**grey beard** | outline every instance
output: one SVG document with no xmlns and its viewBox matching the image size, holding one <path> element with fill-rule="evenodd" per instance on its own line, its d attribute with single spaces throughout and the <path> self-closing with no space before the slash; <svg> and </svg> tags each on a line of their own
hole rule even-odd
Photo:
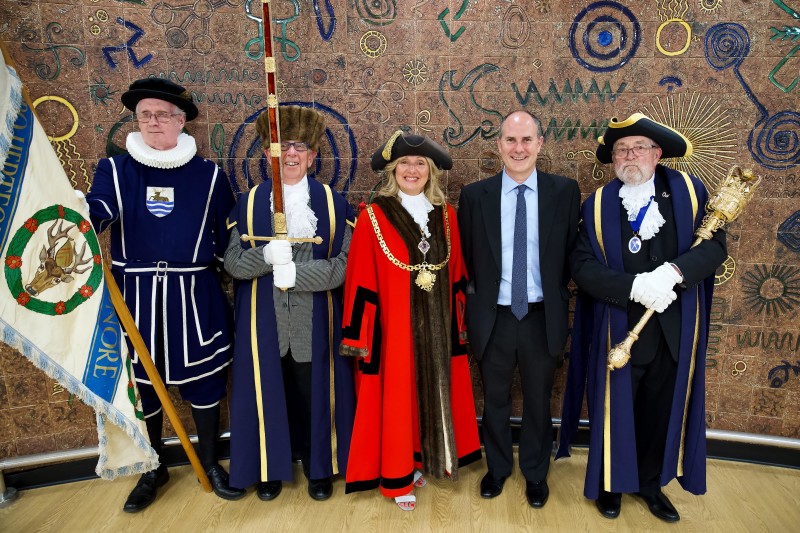
<svg viewBox="0 0 800 533">
<path fill-rule="evenodd" d="M 645 176 L 640 168 L 633 166 L 629 167 L 626 167 L 620 175 L 618 176 L 621 181 L 627 185 L 631 186 L 635 186 L 644 183 L 649 180 L 650 176 Z"/>
</svg>

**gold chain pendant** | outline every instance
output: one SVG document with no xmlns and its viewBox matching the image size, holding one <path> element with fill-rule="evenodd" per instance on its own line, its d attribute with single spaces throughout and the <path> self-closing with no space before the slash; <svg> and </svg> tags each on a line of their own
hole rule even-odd
<svg viewBox="0 0 800 533">
<path fill-rule="evenodd" d="M 431 291 L 436 279 L 436 275 L 426 268 L 421 267 L 415 281 L 416 285 L 420 288 L 428 292 L 432 292 Z"/>
<path fill-rule="evenodd" d="M 434 272 L 445 267 L 450 259 L 451 249 L 449 218 L 447 208 L 443 211 L 447 252 L 445 259 L 441 263 L 435 264 L 430 264 L 426 262 L 424 258 L 431 246 L 423 236 L 417 248 L 423 253 L 423 263 L 416 265 L 411 265 L 405 264 L 398 260 L 391 252 L 386 244 L 380 229 L 377 219 L 371 206 L 367 205 L 366 209 L 370 218 L 375 234 L 382 250 L 387 258 L 394 266 L 410 272 L 419 271 L 415 281 L 416 285 L 423 290 L 431 292 L 436 280 L 436 275 Z"/>
</svg>

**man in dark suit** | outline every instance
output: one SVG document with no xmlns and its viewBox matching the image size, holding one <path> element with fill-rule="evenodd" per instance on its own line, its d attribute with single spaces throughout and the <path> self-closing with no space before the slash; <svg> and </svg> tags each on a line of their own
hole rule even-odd
<svg viewBox="0 0 800 533">
<path fill-rule="evenodd" d="M 724 231 L 717 231 L 712 238 L 692 247 L 708 196 L 701 180 L 657 163 L 662 158 L 689 156 L 693 146 L 682 134 L 638 112 L 622 122 L 612 118 L 595 154 L 600 163 L 613 163 L 617 178 L 593 193 L 583 205 L 581 231 L 570 261 L 573 278 L 590 299 L 580 301 L 576 309 L 566 400 L 572 406 L 563 413 L 562 435 L 571 433 L 579 414 L 582 393 L 588 370 L 590 446 L 584 495 L 594 500 L 602 516 L 614 519 L 620 514 L 621 492 L 634 493 L 644 500 L 652 514 L 668 522 L 678 522 L 680 515 L 660 488 L 675 478 L 692 494 L 705 493 L 705 403 L 703 367 L 707 340 L 709 311 L 715 271 L 727 256 Z M 630 363 L 615 371 L 608 370 L 607 349 L 623 340 L 648 308 L 658 313 L 645 325 L 631 351 Z M 576 340 L 583 335 L 587 342 Z"/>
<path fill-rule="evenodd" d="M 500 494 L 505 480 L 512 473 L 513 459 L 511 426 L 511 384 L 515 367 L 519 367 L 523 396 L 523 412 L 519 446 L 519 465 L 527 482 L 526 494 L 529 505 L 542 508 L 550 495 L 546 480 L 552 447 L 552 430 L 550 402 L 554 370 L 562 359 L 568 330 L 569 272 L 566 259 L 576 240 L 579 215 L 580 194 L 577 182 L 564 177 L 536 171 L 536 160 L 544 140 L 540 120 L 525 111 L 515 111 L 503 121 L 498 146 L 504 165 L 503 171 L 492 177 L 466 186 L 462 189 L 458 214 L 464 256 L 470 280 L 467 290 L 466 314 L 469 340 L 481 370 L 484 394 L 483 434 L 488 470 L 481 482 L 481 497 L 492 498 Z"/>
</svg>

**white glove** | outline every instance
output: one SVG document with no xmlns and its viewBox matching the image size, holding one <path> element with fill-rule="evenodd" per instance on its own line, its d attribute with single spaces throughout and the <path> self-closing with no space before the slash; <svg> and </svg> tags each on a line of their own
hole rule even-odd
<svg viewBox="0 0 800 533">
<path fill-rule="evenodd" d="M 271 240 L 263 248 L 263 254 L 265 263 L 271 265 L 283 265 L 292 261 L 292 247 L 289 241 L 280 239 L 282 240 Z"/>
<path fill-rule="evenodd" d="M 674 285 L 683 281 L 683 278 L 672 264 L 665 262 L 664 264 L 658 267 L 649 274 L 654 278 L 654 282 L 659 286 L 668 287 L 671 289 Z"/>
<path fill-rule="evenodd" d="M 677 295 L 674 291 L 670 290 L 667 294 L 662 297 L 657 298 L 654 302 L 649 308 L 653 310 L 658 313 L 663 313 L 671 303 L 677 299 Z"/>
<path fill-rule="evenodd" d="M 83 192 L 79 190 L 74 190 L 74 192 L 76 196 L 80 202 L 83 210 L 87 213 L 90 211 L 89 205 Z"/>
<path fill-rule="evenodd" d="M 632 286 L 630 298 L 631 299 L 659 313 L 663 312 L 671 303 L 677 299 L 677 295 L 673 290 L 674 285 L 683 280 L 677 272 L 669 263 L 665 263 L 654 270 L 650 272 L 644 273 L 637 275 Z"/>
<path fill-rule="evenodd" d="M 648 308 L 654 304 L 655 300 L 655 296 L 650 293 L 648 283 L 648 273 L 641 274 L 637 274 L 632 285 L 631 293 L 629 297 L 632 301 L 639 303 Z"/>
<path fill-rule="evenodd" d="M 655 301 L 648 307 L 658 313 L 662 313 L 671 303 L 677 299 L 677 295 L 673 289 L 676 284 L 683 281 L 682 276 L 678 273 L 677 269 L 667 262 L 647 274 L 647 281 L 649 294 L 655 297 Z"/>
<path fill-rule="evenodd" d="M 294 262 L 292 261 L 286 264 L 278 264 L 273 266 L 274 285 L 280 289 L 289 289 L 294 287 L 296 282 L 296 267 Z"/>
</svg>

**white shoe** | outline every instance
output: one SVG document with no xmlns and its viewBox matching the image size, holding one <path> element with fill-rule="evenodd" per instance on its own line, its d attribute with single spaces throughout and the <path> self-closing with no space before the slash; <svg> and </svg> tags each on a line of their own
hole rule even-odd
<svg viewBox="0 0 800 533">
<path fill-rule="evenodd" d="M 397 505 L 401 510 L 406 511 L 414 511 L 416 504 L 416 497 L 412 494 L 406 494 L 408 495 L 399 496 L 394 498 Z"/>
</svg>

